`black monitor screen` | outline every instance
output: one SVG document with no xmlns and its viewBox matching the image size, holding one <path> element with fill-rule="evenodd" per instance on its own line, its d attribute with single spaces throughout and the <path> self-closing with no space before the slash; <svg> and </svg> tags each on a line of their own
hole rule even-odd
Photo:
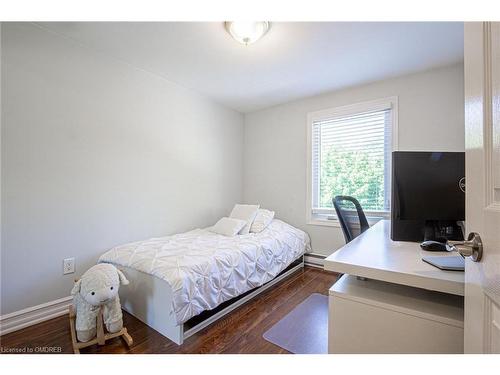
<svg viewBox="0 0 500 375">
<path fill-rule="evenodd" d="M 393 179 L 392 184 L 393 188 L 392 195 L 393 217 L 403 220 L 465 220 L 465 153 L 461 152 L 393 152 Z"/>
</svg>

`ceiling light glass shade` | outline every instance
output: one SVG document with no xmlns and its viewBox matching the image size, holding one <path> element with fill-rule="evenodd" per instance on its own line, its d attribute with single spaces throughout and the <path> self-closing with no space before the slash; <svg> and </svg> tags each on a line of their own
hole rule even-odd
<svg viewBox="0 0 500 375">
<path fill-rule="evenodd" d="M 230 35 L 237 41 L 241 43 L 246 45 L 254 43 L 258 40 L 268 31 L 270 26 L 269 22 L 264 21 L 260 22 L 250 22 L 238 21 L 236 22 L 225 22 L 225 26 Z"/>
</svg>

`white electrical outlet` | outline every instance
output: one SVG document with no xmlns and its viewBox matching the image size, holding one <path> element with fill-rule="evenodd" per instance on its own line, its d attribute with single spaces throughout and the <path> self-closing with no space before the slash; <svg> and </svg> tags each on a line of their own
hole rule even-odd
<svg viewBox="0 0 500 375">
<path fill-rule="evenodd" d="M 75 272 L 75 258 L 67 258 L 63 260 L 63 274 L 70 274 Z"/>
</svg>

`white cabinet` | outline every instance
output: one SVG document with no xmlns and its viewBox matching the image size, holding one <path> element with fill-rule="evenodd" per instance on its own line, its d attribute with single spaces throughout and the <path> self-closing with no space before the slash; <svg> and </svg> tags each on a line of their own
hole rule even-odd
<svg viewBox="0 0 500 375">
<path fill-rule="evenodd" d="M 463 297 L 375 280 L 358 280 L 355 276 L 345 275 L 329 290 L 329 353 L 463 353 Z"/>
</svg>

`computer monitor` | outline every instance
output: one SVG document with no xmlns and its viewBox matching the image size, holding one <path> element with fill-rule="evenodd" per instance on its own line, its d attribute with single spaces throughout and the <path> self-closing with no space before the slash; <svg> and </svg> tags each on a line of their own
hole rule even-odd
<svg viewBox="0 0 500 375">
<path fill-rule="evenodd" d="M 392 164 L 391 239 L 401 241 L 416 241 L 431 240 L 443 242 L 447 240 L 463 240 L 463 232 L 458 222 L 465 220 L 465 152 L 417 152 L 395 151 L 392 156 Z"/>
</svg>

